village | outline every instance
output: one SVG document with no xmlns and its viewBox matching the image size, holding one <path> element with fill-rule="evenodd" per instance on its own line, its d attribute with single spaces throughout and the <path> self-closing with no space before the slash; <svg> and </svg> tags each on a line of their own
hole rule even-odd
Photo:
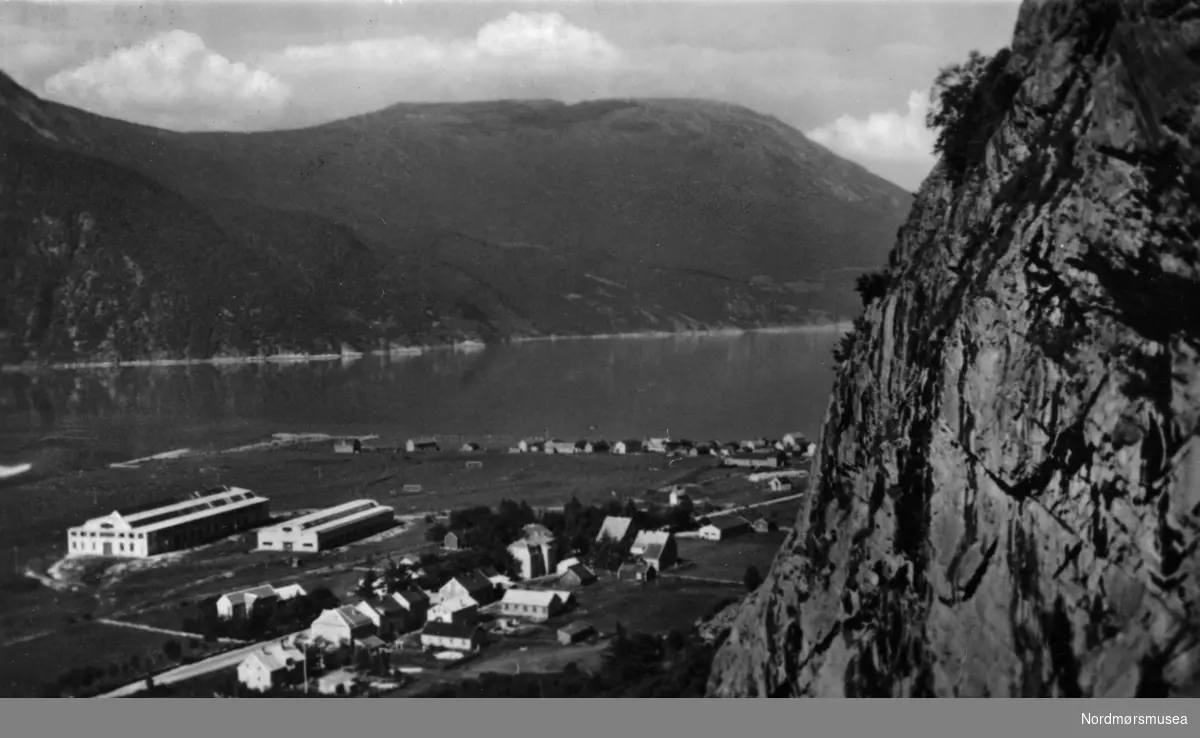
<svg viewBox="0 0 1200 738">
<path fill-rule="evenodd" d="M 568 664 L 595 663 L 612 637 L 628 629 L 662 633 L 685 630 L 758 586 L 795 516 L 814 448 L 799 433 L 781 439 L 702 444 L 666 439 L 587 441 L 531 440 L 493 451 L 467 441 L 446 452 L 437 440 L 412 440 L 393 449 L 366 446 L 361 438 L 341 438 L 308 453 L 357 456 L 375 453 L 458 460 L 464 469 L 480 469 L 494 458 L 521 454 L 642 456 L 668 471 L 684 461 L 674 483 L 644 490 L 613 490 L 609 501 L 568 499 L 558 506 L 502 498 L 496 507 L 482 504 L 406 514 L 363 496 L 329 507 L 272 515 L 270 498 L 244 488 L 226 485 L 93 518 L 67 531 L 67 560 L 79 564 L 93 560 L 165 561 L 218 541 L 253 542 L 239 561 L 265 556 L 264 568 L 285 574 L 286 582 L 264 580 L 158 609 L 128 624 L 186 636 L 193 655 L 173 640 L 163 647 L 176 661 L 97 696 L 164 695 L 237 696 L 293 694 L 297 696 L 408 695 L 428 684 L 493 670 L 555 670 Z M 737 502 L 709 499 L 737 487 Z M 337 556 L 342 567 L 314 567 L 327 556 Z M 83 676 L 76 673 L 58 681 L 72 688 Z M 254 576 L 249 567 L 238 578 Z"/>
</svg>

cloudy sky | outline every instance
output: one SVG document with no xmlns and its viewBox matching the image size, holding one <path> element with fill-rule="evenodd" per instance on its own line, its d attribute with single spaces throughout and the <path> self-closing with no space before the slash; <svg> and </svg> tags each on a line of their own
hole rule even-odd
<svg viewBox="0 0 1200 738">
<path fill-rule="evenodd" d="M 580 99 L 651 96 L 716 98 L 776 116 L 833 150 L 912 190 L 931 168 L 930 137 L 923 124 L 929 86 L 940 66 L 963 59 L 972 48 L 991 53 L 1009 41 L 1018 9 L 1017 2 L 792 1 L 570 0 L 565 2 L 416 0 L 297 2 L 293 0 L 195 0 L 167 3 L 100 0 L 0 1 L 0 69 L 40 95 L 109 116 L 177 130 L 255 130 L 306 125 L 405 102 L 525 98 Z"/>
</svg>

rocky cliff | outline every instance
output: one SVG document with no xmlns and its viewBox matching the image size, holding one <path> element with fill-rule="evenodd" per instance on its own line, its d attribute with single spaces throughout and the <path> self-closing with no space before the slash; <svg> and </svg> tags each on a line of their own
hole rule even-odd
<svg viewBox="0 0 1200 738">
<path fill-rule="evenodd" d="M 745 601 L 709 677 L 711 696 L 1163 696 L 1193 690 L 1200 670 L 1200 556 L 1200 359 L 1200 124 L 1200 2 L 1040 2 L 1026 0 L 1001 72 L 1005 83 L 976 159 L 951 166 L 945 158 L 922 189 L 890 257 L 886 291 L 871 303 L 846 346 L 819 446 L 812 494 L 762 587 Z"/>
</svg>

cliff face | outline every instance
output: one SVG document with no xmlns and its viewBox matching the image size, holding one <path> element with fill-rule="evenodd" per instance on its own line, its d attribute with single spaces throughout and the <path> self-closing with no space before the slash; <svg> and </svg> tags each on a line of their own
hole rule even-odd
<svg viewBox="0 0 1200 738">
<path fill-rule="evenodd" d="M 838 375 L 819 447 L 812 494 L 763 586 L 746 600 L 715 662 L 708 689 L 711 696 L 1163 696 L 1193 689 L 1200 670 L 1200 555 L 1200 169 L 1200 106 L 1200 2 L 1027 2 L 1021 10 L 1005 74 L 1016 82 L 978 163 L 962 178 L 949 178 L 944 161 L 925 184 L 891 255 L 888 292 L 869 306 Z"/>
</svg>

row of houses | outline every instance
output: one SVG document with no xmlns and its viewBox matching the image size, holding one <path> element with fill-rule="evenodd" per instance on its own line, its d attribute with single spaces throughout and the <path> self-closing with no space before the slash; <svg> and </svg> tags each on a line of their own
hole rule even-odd
<svg viewBox="0 0 1200 738">
<path fill-rule="evenodd" d="M 221 595 L 216 602 L 216 610 L 219 618 L 226 619 L 250 616 L 257 607 L 272 606 L 277 603 L 305 596 L 307 591 L 299 584 L 294 583 L 280 587 L 275 587 L 269 583 L 242 590 Z"/>
</svg>

